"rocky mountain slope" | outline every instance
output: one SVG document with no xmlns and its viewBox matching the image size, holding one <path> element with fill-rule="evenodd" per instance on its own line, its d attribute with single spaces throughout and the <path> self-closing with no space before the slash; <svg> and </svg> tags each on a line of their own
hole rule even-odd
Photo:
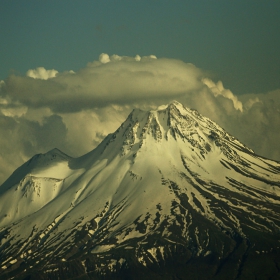
<svg viewBox="0 0 280 280">
<path fill-rule="evenodd" d="M 96 149 L 79 158 L 72 158 L 55 149 L 45 154 L 36 155 L 16 170 L 0 188 L 0 279 L 80 279 L 280 279 L 280 163 L 260 157 L 212 121 L 200 115 L 197 111 L 185 108 L 177 101 L 156 110 L 147 112 L 135 109 L 115 133 L 108 135 Z"/>
</svg>

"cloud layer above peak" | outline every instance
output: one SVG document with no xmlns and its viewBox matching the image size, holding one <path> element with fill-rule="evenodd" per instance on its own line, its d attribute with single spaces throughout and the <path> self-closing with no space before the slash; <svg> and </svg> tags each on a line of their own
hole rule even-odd
<svg viewBox="0 0 280 280">
<path fill-rule="evenodd" d="M 48 107 L 55 112 L 72 112 L 95 107 L 106 106 L 111 103 L 122 104 L 130 104 L 136 101 L 147 100 L 154 100 L 158 98 L 177 98 L 184 94 L 193 92 L 203 87 L 201 79 L 204 75 L 202 71 L 191 64 L 188 64 L 178 60 L 161 58 L 157 59 L 154 55 L 141 57 L 137 55 L 134 57 L 130 57 L 114 55 L 110 56 L 104 53 L 100 55 L 99 60 L 89 63 L 85 68 L 81 69 L 75 73 L 72 71 L 59 73 L 55 70 L 47 70 L 41 67 L 34 70 L 28 70 L 26 76 L 20 76 L 12 75 L 7 78 L 2 91 L 2 95 L 7 95 L 14 101 L 33 108 Z"/>
</svg>

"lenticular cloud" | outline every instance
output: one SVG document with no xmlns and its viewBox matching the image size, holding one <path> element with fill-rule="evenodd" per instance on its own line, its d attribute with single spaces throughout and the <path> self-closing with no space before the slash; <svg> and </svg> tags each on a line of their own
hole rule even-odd
<svg viewBox="0 0 280 280">
<path fill-rule="evenodd" d="M 27 77 L 12 75 L 6 80 L 5 94 L 10 96 L 12 100 L 33 108 L 48 107 L 57 112 L 69 112 L 78 111 L 94 107 L 106 106 L 110 104 L 130 104 L 134 102 L 153 100 L 160 98 L 174 99 L 182 95 L 196 91 L 205 85 L 200 81 L 204 73 L 193 65 L 178 60 L 161 58 L 157 59 L 154 55 L 139 57 L 141 56 L 130 57 L 114 55 L 110 56 L 104 53 L 100 55 L 99 60 L 89 63 L 85 68 L 81 69 L 75 73 L 72 71 L 59 73 L 55 70 L 47 70 L 41 67 L 27 72 Z"/>
</svg>

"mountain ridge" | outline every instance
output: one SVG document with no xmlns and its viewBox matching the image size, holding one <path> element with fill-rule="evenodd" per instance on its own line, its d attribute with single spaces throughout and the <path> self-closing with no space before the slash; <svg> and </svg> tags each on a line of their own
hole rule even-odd
<svg viewBox="0 0 280 280">
<path fill-rule="evenodd" d="M 131 279 L 137 279 L 137 275 L 131 274 L 133 269 L 144 270 L 154 276 L 159 274 L 156 267 L 160 267 L 168 279 L 174 276 L 173 266 L 179 268 L 178 277 L 182 277 L 189 272 L 194 276 L 193 266 L 197 262 L 210 269 L 205 279 L 223 277 L 227 266 L 231 267 L 233 279 L 247 276 L 245 267 L 252 267 L 251 261 L 262 253 L 272 259 L 269 272 L 279 276 L 280 261 L 278 257 L 280 237 L 280 163 L 260 157 L 208 118 L 203 117 L 195 110 L 188 109 L 177 101 L 148 112 L 136 108 L 115 132 L 107 136 L 96 149 L 79 158 L 72 158 L 55 149 L 45 154 L 34 157 L 22 166 L 27 171 L 18 173 L 23 176 L 17 184 L 15 179 L 8 179 L 0 188 L 4 190 L 0 198 L 0 210 L 1 261 L 0 265 L 3 275 L 34 275 L 39 272 L 42 277 L 62 278 L 64 267 L 81 270 L 80 273 L 99 279 L 120 276 L 128 273 Z M 9 201 L 17 203 L 17 211 Z M 25 273 L 20 267 L 26 268 Z"/>
</svg>

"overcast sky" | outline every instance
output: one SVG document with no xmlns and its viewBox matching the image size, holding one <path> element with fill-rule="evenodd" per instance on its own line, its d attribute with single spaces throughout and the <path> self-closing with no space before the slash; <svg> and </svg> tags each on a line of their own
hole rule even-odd
<svg viewBox="0 0 280 280">
<path fill-rule="evenodd" d="M 117 128 L 133 108 L 138 107 L 150 109 L 175 99 L 211 118 L 259 154 L 280 161 L 280 4 L 279 0 L 253 1 L 202 0 L 196 1 L 162 0 L 92 1 L 88 0 L 32 1 L 13 0 L 0 3 L 0 150 L 0 184 L 20 165 L 36 153 L 42 153 L 56 147 L 73 156 L 78 156 L 91 150 L 108 134 Z"/>
</svg>

